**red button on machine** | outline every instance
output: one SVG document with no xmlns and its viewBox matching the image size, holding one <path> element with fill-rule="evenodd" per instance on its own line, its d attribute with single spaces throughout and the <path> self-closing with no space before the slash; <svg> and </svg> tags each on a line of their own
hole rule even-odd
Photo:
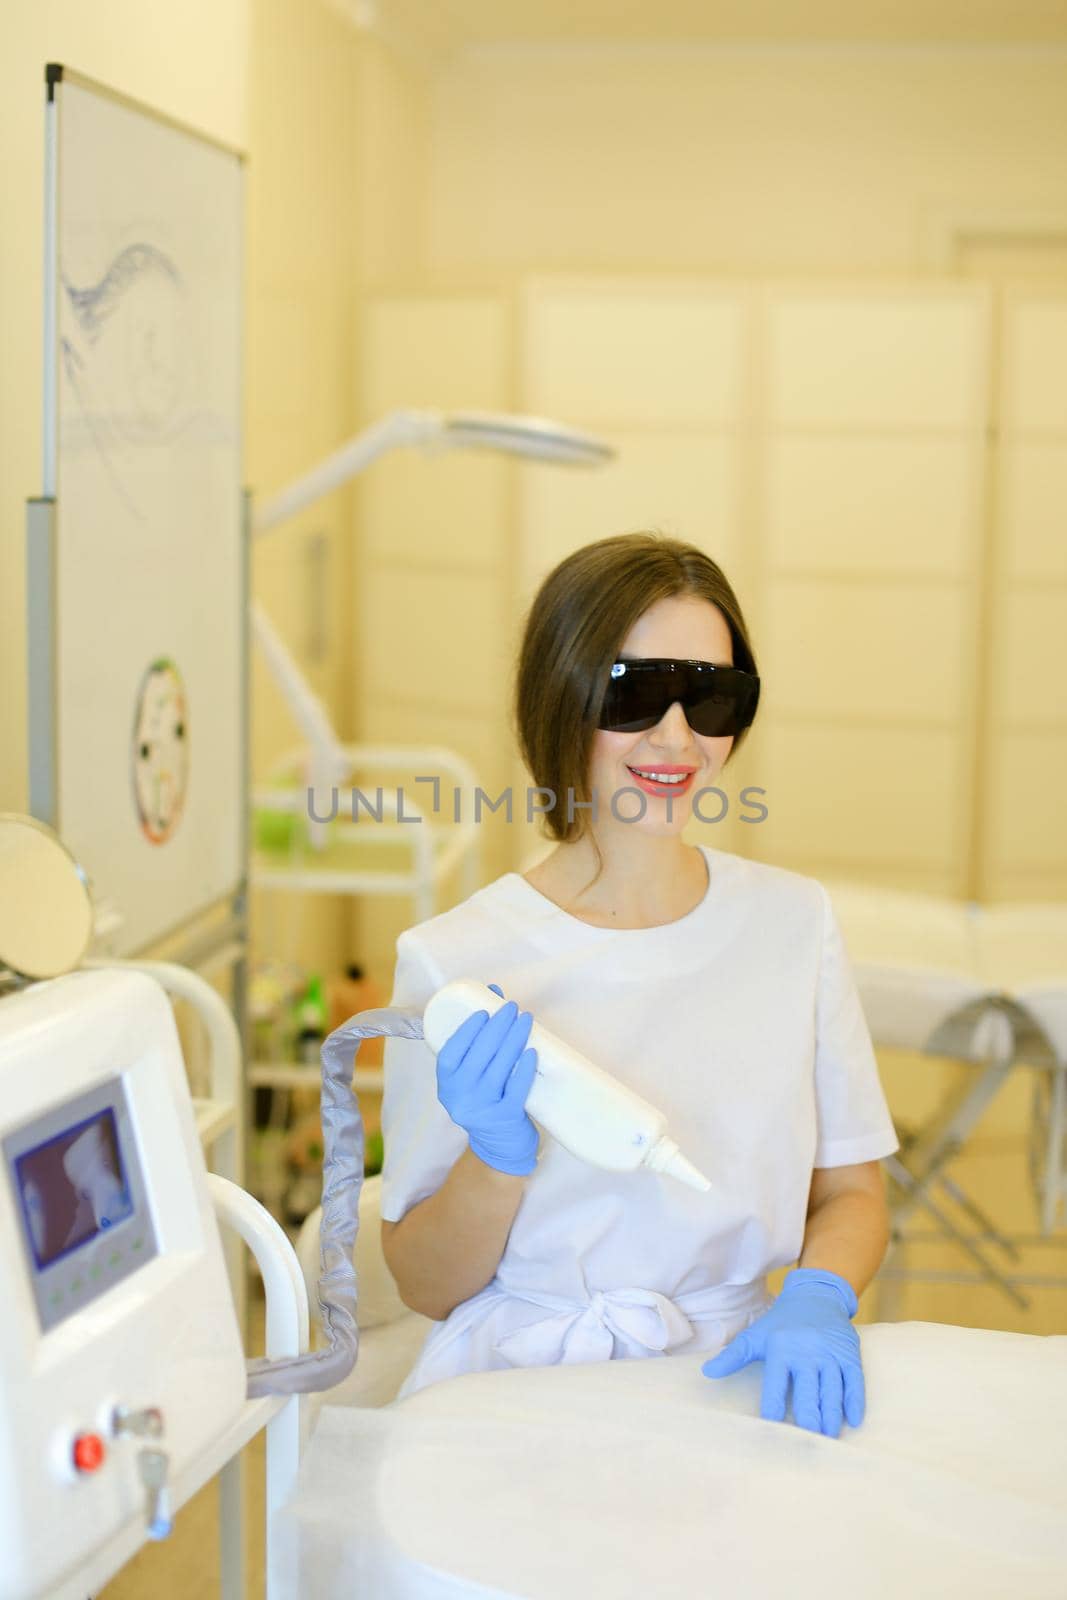
<svg viewBox="0 0 1067 1600">
<path fill-rule="evenodd" d="M 95 1472 L 103 1463 L 106 1455 L 104 1443 L 100 1436 L 94 1433 L 77 1435 L 73 1444 L 73 1462 L 78 1471 L 85 1473 Z"/>
</svg>

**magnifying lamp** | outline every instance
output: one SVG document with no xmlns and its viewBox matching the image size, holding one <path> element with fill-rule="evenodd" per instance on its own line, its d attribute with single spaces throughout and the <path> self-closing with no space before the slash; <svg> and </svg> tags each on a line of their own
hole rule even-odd
<svg viewBox="0 0 1067 1600">
<path fill-rule="evenodd" d="M 602 441 L 547 419 L 506 414 L 474 412 L 444 413 L 406 410 L 395 412 L 367 429 L 262 505 L 253 515 L 252 536 L 262 536 L 324 495 L 337 488 L 392 449 L 410 447 L 432 454 L 449 449 L 486 449 L 558 465 L 599 466 L 615 458 L 615 450 Z M 325 708 L 261 608 L 252 602 L 250 609 L 252 631 L 264 658 L 312 751 L 312 788 L 343 782 L 350 764 Z M 317 848 L 325 841 L 321 825 L 311 826 L 310 840 Z"/>
<path fill-rule="evenodd" d="M 93 932 L 93 905 L 85 874 L 51 828 L 31 817 L 3 812 L 0 816 L 0 981 L 47 979 L 75 969 L 82 960 Z"/>
</svg>

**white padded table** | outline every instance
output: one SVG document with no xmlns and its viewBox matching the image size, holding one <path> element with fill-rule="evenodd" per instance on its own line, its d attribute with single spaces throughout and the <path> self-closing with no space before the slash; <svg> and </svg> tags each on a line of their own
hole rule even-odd
<svg viewBox="0 0 1067 1600">
<path fill-rule="evenodd" d="M 1041 1149 L 1040 1173 L 1034 1172 L 1042 1233 L 1048 1238 L 1067 1203 L 1067 904 L 1059 902 L 979 904 L 827 878 L 826 882 L 853 966 L 865 1016 L 876 1046 L 923 1051 L 938 1026 L 970 1002 L 1005 994 L 1019 1003 L 1042 1030 L 1054 1060 L 1032 1052 L 1032 1040 L 1013 1039 L 1004 1019 L 987 1017 L 985 1031 L 971 1041 L 985 1049 L 999 1040 L 1014 1052 L 1014 1065 L 1036 1068 L 1032 1143 Z M 994 1067 L 973 1076 L 972 1088 L 950 1108 L 951 1120 L 941 1130 L 962 1143 L 1008 1073 Z M 900 1222 L 910 1213 L 914 1204 L 908 1200 L 894 1214 Z"/>
<path fill-rule="evenodd" d="M 702 1377 L 700 1355 L 473 1374 L 436 1384 L 380 1410 L 324 1407 L 303 1463 L 297 1492 L 275 1524 L 277 1600 L 455 1600 L 460 1597 L 536 1600 L 647 1600 L 650 1595 L 730 1596 L 730 1600 L 826 1600 L 831 1597 L 897 1600 L 910 1592 L 971 1600 L 1062 1600 L 1067 1593 L 1067 1339 L 913 1322 L 860 1327 L 869 1404 L 864 1424 L 835 1440 L 758 1417 L 762 1363 L 720 1381 Z"/>
<path fill-rule="evenodd" d="M 857 977 L 866 1016 L 876 1043 L 921 1050 L 928 1032 L 955 1003 L 983 994 L 1007 992 L 1035 1011 L 1062 1060 L 1067 1060 L 1067 1031 L 1060 1015 L 1067 1006 L 1067 904 L 1057 902 L 984 905 L 824 878 Z M 928 981 L 928 1001 L 918 980 Z M 1061 1009 L 1049 999 L 1059 994 Z M 894 1004 L 896 986 L 903 997 Z"/>
</svg>

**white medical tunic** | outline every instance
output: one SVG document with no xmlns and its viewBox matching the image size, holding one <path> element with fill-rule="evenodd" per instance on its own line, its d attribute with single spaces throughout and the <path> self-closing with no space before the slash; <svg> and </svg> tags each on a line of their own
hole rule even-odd
<svg viewBox="0 0 1067 1600">
<path fill-rule="evenodd" d="M 718 1350 L 771 1304 L 766 1274 L 800 1257 L 812 1170 L 887 1157 L 899 1148 L 840 930 L 826 889 L 813 878 L 701 845 L 710 876 L 705 896 L 691 912 L 671 923 L 639 930 L 592 926 L 559 908 L 518 873 L 507 873 L 463 902 L 400 935 L 392 1004 L 422 1007 L 439 987 L 460 977 L 498 985 L 517 1006 L 666 1113 L 668 1132 L 712 1185 L 703 1193 L 653 1171 L 607 1172 L 575 1158 L 543 1130 L 537 1167 L 529 1177 L 494 1279 L 431 1329 L 401 1396 L 448 1376 L 477 1370 Z M 440 1187 L 469 1140 L 437 1100 L 435 1054 L 423 1041 L 388 1039 L 384 1059 L 382 1217 L 395 1222 Z"/>
</svg>

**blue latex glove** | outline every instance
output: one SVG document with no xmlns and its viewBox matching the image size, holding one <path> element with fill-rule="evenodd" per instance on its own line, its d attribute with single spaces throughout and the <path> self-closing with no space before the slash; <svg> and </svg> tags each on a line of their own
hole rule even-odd
<svg viewBox="0 0 1067 1600">
<path fill-rule="evenodd" d="M 535 1169 L 540 1133 L 523 1109 L 537 1069 L 537 1050 L 525 1048 L 533 1020 L 530 1012 L 520 1013 L 515 1001 L 509 1001 L 490 1017 L 484 1009 L 474 1013 L 445 1041 L 437 1055 L 437 1096 L 453 1121 L 467 1131 L 471 1150 L 490 1167 L 515 1175 L 527 1175 Z M 504 998 L 496 985 L 488 986 Z"/>
<path fill-rule="evenodd" d="M 834 1437 L 839 1436 L 843 1416 L 854 1429 L 862 1422 L 865 1409 L 865 1391 L 859 1337 L 850 1320 L 858 1308 L 856 1293 L 846 1279 L 828 1270 L 795 1268 L 786 1275 L 780 1294 L 771 1307 L 726 1345 L 701 1371 L 708 1377 L 722 1377 L 736 1372 L 755 1359 L 766 1361 L 761 1400 L 761 1417 L 784 1422 L 789 1381 L 793 1383 L 793 1415 L 798 1426 Z"/>
</svg>

